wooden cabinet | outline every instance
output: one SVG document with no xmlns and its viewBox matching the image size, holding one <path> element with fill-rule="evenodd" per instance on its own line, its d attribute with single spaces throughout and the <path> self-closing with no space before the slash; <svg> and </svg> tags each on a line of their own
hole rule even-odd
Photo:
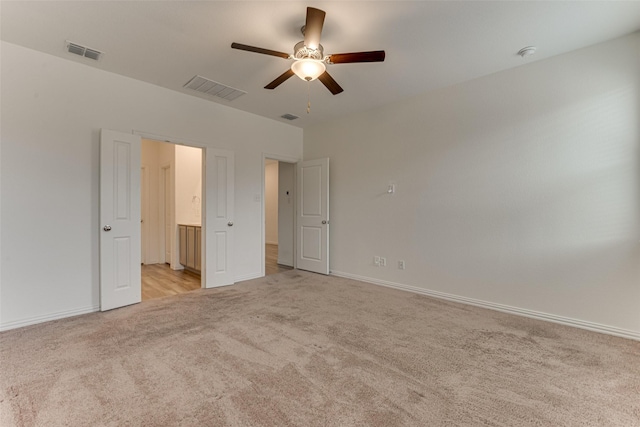
<svg viewBox="0 0 640 427">
<path fill-rule="evenodd" d="M 187 237 L 186 229 L 187 227 L 183 225 L 179 225 L 179 263 L 186 267 L 187 261 L 187 248 L 186 235 Z"/>
<path fill-rule="evenodd" d="M 179 262 L 188 270 L 200 273 L 201 269 L 201 226 L 178 224 L 179 232 Z"/>
<path fill-rule="evenodd" d="M 197 271 L 201 271 L 201 239 L 202 234 L 201 231 L 201 227 L 195 227 L 195 268 Z"/>
</svg>

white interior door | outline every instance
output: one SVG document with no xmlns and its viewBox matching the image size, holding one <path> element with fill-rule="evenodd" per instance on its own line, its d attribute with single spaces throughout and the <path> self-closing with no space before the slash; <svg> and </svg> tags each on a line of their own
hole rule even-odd
<svg viewBox="0 0 640 427">
<path fill-rule="evenodd" d="M 141 302 L 141 191 L 140 173 L 141 151 L 141 138 L 136 135 L 101 129 L 100 180 L 100 307 L 102 311 Z"/>
<path fill-rule="evenodd" d="M 297 188 L 297 223 L 296 268 L 329 275 L 329 158 L 315 160 L 298 163 L 297 174 L 298 183 Z"/>
<path fill-rule="evenodd" d="M 205 176 L 206 182 L 204 226 L 203 232 L 206 243 L 204 248 L 205 254 L 205 262 L 203 274 L 205 278 L 205 284 L 207 288 L 233 284 L 235 280 L 233 269 L 234 217 L 234 153 L 226 150 L 206 149 L 205 154 Z"/>
</svg>

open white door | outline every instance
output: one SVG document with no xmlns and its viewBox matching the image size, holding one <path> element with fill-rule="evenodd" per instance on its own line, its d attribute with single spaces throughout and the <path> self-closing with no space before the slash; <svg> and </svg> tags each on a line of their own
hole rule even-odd
<svg viewBox="0 0 640 427">
<path fill-rule="evenodd" d="M 100 308 L 103 311 L 141 302 L 141 199 L 140 188 L 141 137 L 135 135 L 102 129 L 100 140 L 101 147 L 100 164 Z"/>
<path fill-rule="evenodd" d="M 230 151 L 207 148 L 205 152 L 205 175 L 206 185 L 204 221 L 205 256 L 204 275 L 207 288 L 234 284 L 235 280 L 233 271 L 234 215 L 234 153 Z"/>
<path fill-rule="evenodd" d="M 297 223 L 296 268 L 329 275 L 329 158 L 315 160 L 298 163 L 297 174 L 298 183 L 297 188 Z"/>
</svg>

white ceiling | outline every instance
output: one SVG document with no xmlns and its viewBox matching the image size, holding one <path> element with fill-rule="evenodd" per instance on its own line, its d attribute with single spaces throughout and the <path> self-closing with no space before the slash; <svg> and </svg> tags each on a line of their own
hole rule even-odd
<svg viewBox="0 0 640 427">
<path fill-rule="evenodd" d="M 212 99 L 182 88 L 196 74 L 249 93 L 231 102 L 215 99 L 211 101 L 302 127 L 371 108 L 594 44 L 640 30 L 640 1 L 323 1 L 31 1 L 4 1 L 0 2 L 2 40 L 192 95 Z M 289 60 L 231 49 L 231 43 L 236 42 L 291 53 L 295 44 L 302 39 L 299 28 L 304 24 L 307 5 L 319 8 L 327 12 L 321 41 L 327 54 L 385 49 L 387 55 L 384 63 L 330 65 L 327 70 L 345 90 L 335 97 L 318 81 L 308 84 L 294 76 L 273 91 L 262 88 L 290 66 Z M 103 58 L 97 62 L 70 54 L 65 49 L 65 39 L 104 52 Z M 523 60 L 516 54 L 521 47 L 536 45 L 539 51 L 533 56 Z M 278 117 L 286 112 L 301 117 L 291 122 Z M 308 88 L 311 96 L 311 114 L 306 113 Z"/>
</svg>

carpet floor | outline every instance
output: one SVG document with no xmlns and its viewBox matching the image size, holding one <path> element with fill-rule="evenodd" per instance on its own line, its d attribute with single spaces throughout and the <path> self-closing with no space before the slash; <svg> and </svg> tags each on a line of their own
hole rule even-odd
<svg viewBox="0 0 640 427">
<path fill-rule="evenodd" d="M 195 291 L 107 312 L 74 317 L 0 333 L 0 426 L 640 426 L 640 342 L 628 340 L 344 279 L 293 270 L 229 287 Z"/>
</svg>

